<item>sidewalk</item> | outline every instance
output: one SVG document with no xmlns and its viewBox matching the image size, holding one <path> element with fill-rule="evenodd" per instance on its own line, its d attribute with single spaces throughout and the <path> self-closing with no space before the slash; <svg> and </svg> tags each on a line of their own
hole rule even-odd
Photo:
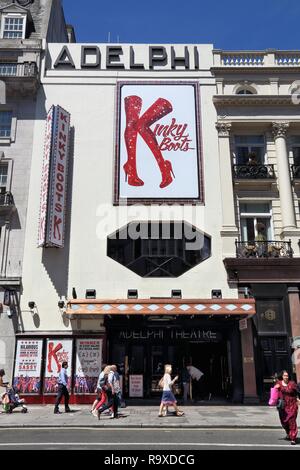
<svg viewBox="0 0 300 470">
<path fill-rule="evenodd" d="M 121 418 L 112 420 L 108 415 L 101 415 L 100 421 L 89 412 L 90 407 L 85 405 L 72 405 L 73 413 L 63 413 L 59 415 L 53 415 L 53 406 L 43 406 L 31 405 L 27 414 L 22 414 L 18 408 L 11 414 L 0 414 L 0 429 L 7 428 L 33 428 L 54 427 L 87 428 L 91 427 L 104 428 L 217 428 L 281 428 L 276 408 L 270 408 L 266 406 L 196 406 L 180 407 L 186 414 L 182 417 L 176 417 L 171 411 L 167 417 L 158 418 L 158 406 L 130 406 L 120 409 Z M 65 410 L 61 406 L 61 411 Z"/>
</svg>

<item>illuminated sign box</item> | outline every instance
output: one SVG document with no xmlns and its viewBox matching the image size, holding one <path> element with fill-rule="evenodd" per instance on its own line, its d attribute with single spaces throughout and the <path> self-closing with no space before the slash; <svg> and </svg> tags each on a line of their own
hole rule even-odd
<svg viewBox="0 0 300 470">
<path fill-rule="evenodd" d="M 38 247 L 49 247 L 64 248 L 64 238 L 66 209 L 67 183 L 69 152 L 70 128 L 70 114 L 59 106 L 52 106 L 47 115 L 46 126 L 46 132 L 43 164 L 42 173 L 42 180 L 40 204 L 40 213 L 38 243 Z"/>
<path fill-rule="evenodd" d="M 204 203 L 204 191 L 202 173 L 202 167 L 199 94 L 198 84 L 194 82 L 140 82 L 136 83 L 120 82 L 118 86 L 118 119 L 117 128 L 115 204 L 156 203 L 170 203 L 174 202 L 197 203 Z"/>
</svg>

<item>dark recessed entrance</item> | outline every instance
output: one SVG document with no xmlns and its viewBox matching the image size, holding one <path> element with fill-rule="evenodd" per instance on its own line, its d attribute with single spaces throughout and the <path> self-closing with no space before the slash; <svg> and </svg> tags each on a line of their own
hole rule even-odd
<svg viewBox="0 0 300 470">
<path fill-rule="evenodd" d="M 193 381 L 193 400 L 219 400 L 232 399 L 236 401 L 242 400 L 242 370 L 240 344 L 240 337 L 238 329 L 238 321 L 227 318 L 215 320 L 206 318 L 199 320 L 178 317 L 153 321 L 145 317 L 136 317 L 128 320 L 114 318 L 106 321 L 109 342 L 108 361 L 119 366 L 123 379 L 123 389 L 125 397 L 130 397 L 130 384 L 131 376 L 137 376 L 142 382 L 142 398 L 159 398 L 161 393 L 158 383 L 163 374 L 164 364 L 169 363 L 173 366 L 173 376 L 180 375 L 185 364 L 191 362 L 193 366 L 202 371 L 204 375 L 199 382 Z M 183 391 L 180 379 L 176 389 L 177 398 L 181 398 Z"/>
</svg>

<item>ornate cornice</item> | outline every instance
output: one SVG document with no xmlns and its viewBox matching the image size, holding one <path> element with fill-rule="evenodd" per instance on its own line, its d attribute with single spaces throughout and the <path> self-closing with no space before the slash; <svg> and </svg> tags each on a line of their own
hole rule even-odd
<svg viewBox="0 0 300 470">
<path fill-rule="evenodd" d="M 228 75 L 240 75 L 242 74 L 248 77 L 250 75 L 261 76 L 265 76 L 268 78 L 272 73 L 276 73 L 278 75 L 290 73 L 288 74 L 299 74 L 300 67 L 296 65 L 292 66 L 275 65 L 273 66 L 251 66 L 246 67 L 236 66 L 221 66 L 223 67 L 217 66 L 211 67 L 211 71 L 214 76 L 222 77 Z"/>
<path fill-rule="evenodd" d="M 227 122 L 223 122 L 219 121 L 216 124 L 216 128 L 218 132 L 220 138 L 221 137 L 229 137 L 231 128 L 232 127 L 231 123 Z"/>
<path fill-rule="evenodd" d="M 214 95 L 213 100 L 215 106 L 276 106 L 293 106 L 292 99 L 291 95 L 257 95 Z"/>
<path fill-rule="evenodd" d="M 272 132 L 275 139 L 278 138 L 282 137 L 285 138 L 289 127 L 290 126 L 289 122 L 285 121 L 279 121 L 277 122 L 272 122 Z"/>
</svg>

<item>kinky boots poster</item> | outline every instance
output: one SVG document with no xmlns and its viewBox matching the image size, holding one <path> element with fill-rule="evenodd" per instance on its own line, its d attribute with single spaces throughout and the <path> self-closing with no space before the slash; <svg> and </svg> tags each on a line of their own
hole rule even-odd
<svg viewBox="0 0 300 470">
<path fill-rule="evenodd" d="M 177 82 L 125 83 L 118 83 L 118 114 L 117 137 L 117 166 L 115 202 L 133 204 L 137 202 L 150 203 L 174 202 L 179 201 L 197 203 L 203 202 L 203 189 L 201 159 L 201 144 L 199 94 L 198 85 L 192 82 Z"/>
</svg>

